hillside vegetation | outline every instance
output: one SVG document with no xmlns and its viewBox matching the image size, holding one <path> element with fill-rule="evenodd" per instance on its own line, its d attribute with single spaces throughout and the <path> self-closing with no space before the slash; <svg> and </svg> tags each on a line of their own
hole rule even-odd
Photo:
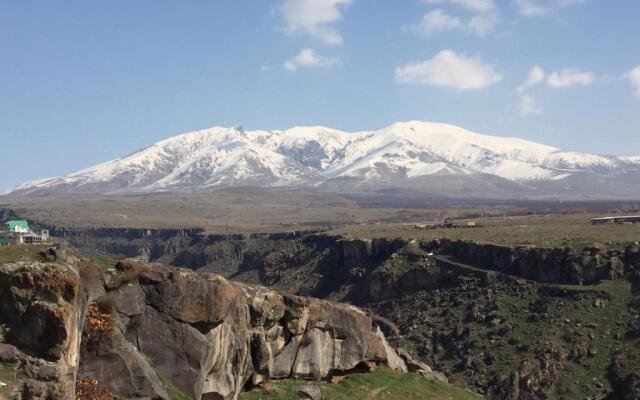
<svg viewBox="0 0 640 400">
<path fill-rule="evenodd" d="M 300 399 L 297 391 L 309 385 L 316 385 L 322 393 L 323 398 L 333 400 L 417 400 L 421 399 L 442 400 L 475 400 L 483 398 L 466 390 L 446 384 L 434 379 L 424 377 L 416 373 L 400 374 L 385 368 L 381 368 L 373 373 L 356 373 L 344 376 L 338 383 L 310 383 L 300 380 L 285 380 L 268 382 L 260 387 L 241 395 L 240 400 L 296 400 Z"/>
</svg>

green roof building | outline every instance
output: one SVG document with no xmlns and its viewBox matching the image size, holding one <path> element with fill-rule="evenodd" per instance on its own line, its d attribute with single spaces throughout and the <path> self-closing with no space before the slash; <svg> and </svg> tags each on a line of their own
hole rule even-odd
<svg viewBox="0 0 640 400">
<path fill-rule="evenodd" d="M 30 231 L 29 226 L 27 221 L 25 220 L 12 220 L 5 223 L 8 227 L 9 232 L 14 233 L 25 233 Z"/>
</svg>

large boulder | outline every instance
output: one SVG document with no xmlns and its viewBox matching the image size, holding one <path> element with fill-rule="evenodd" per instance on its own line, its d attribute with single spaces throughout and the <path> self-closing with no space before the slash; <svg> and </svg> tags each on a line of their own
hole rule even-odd
<svg viewBox="0 0 640 400">
<path fill-rule="evenodd" d="M 159 383 L 169 383 L 193 399 L 236 399 L 248 381 L 255 385 L 265 380 L 290 377 L 320 379 L 351 370 L 370 362 L 385 363 L 398 370 L 406 370 L 404 363 L 391 348 L 382 334 L 374 330 L 372 318 L 355 307 L 295 296 L 284 296 L 262 287 L 231 282 L 217 275 L 170 268 L 157 264 L 127 261 L 117 265 L 115 275 L 106 283 L 107 291 L 94 307 L 99 308 L 97 320 L 105 319 L 105 324 L 86 323 L 79 377 L 97 380 L 115 395 L 128 398 L 168 399 L 167 394 Z M 109 325 L 107 329 L 92 330 L 92 325 Z"/>
</svg>

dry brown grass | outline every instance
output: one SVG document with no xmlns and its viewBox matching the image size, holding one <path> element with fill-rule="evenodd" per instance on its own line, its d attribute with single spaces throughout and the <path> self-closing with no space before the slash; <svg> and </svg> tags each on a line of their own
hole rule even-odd
<svg viewBox="0 0 640 400">
<path fill-rule="evenodd" d="M 81 378 L 76 383 L 76 400 L 113 400 L 114 396 L 101 385 L 96 379 L 90 378 Z"/>
<path fill-rule="evenodd" d="M 321 229 L 339 225 L 378 221 L 410 221 L 440 218 L 444 216 L 460 216 L 479 208 L 475 206 L 458 206 L 450 204 L 431 205 L 427 204 L 409 208 L 393 203 L 364 202 L 353 198 L 348 194 L 333 194 L 314 192 L 280 190 L 264 190 L 246 188 L 222 190 L 210 193 L 131 196 L 95 196 L 59 198 L 33 198 L 16 201 L 4 200 L 0 207 L 10 208 L 22 217 L 36 221 L 42 221 L 55 226 L 85 228 L 100 227 L 151 228 L 204 228 L 211 233 L 233 233 L 278 232 L 296 230 Z M 511 206 L 492 206 L 491 210 L 510 210 Z"/>
<path fill-rule="evenodd" d="M 103 307 L 96 303 L 91 303 L 88 307 L 85 319 L 85 330 L 86 338 L 90 341 L 97 341 L 102 337 L 110 335 L 112 333 L 113 329 L 111 314 L 106 312 Z"/>
</svg>

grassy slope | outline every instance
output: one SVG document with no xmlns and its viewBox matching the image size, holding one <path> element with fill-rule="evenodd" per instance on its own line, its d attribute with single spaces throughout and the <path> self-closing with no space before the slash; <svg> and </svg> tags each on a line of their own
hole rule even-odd
<svg viewBox="0 0 640 400">
<path fill-rule="evenodd" d="M 3 395 L 7 395 L 13 390 L 13 386 L 15 381 L 15 372 L 13 366 L 10 364 L 4 363 L 0 363 L 0 383 L 6 384 L 6 386 L 0 384 L 0 397 Z"/>
<path fill-rule="evenodd" d="M 98 255 L 94 255 L 88 257 L 90 261 L 91 261 L 97 265 L 102 267 L 105 268 L 111 268 L 115 266 L 118 262 L 118 260 L 114 258 Z"/>
<path fill-rule="evenodd" d="M 566 369 L 548 392 L 549 398 L 586 398 L 593 395 L 597 385 L 609 388 L 608 368 L 617 349 L 634 349 L 638 342 L 624 337 L 630 317 L 626 306 L 632 297 L 630 283 L 623 281 L 609 281 L 592 287 L 560 286 L 575 293 L 585 292 L 585 298 L 574 298 L 559 296 L 540 296 L 534 287 L 512 287 L 501 285 L 493 285 L 486 289 L 476 288 L 477 297 L 472 300 L 463 298 L 463 291 L 454 290 L 440 294 L 443 304 L 435 305 L 431 296 L 416 295 L 405 300 L 387 304 L 397 317 L 393 321 L 401 326 L 414 325 L 411 334 L 401 339 L 399 345 L 408 348 L 421 348 L 430 331 L 445 333 L 452 332 L 456 326 L 468 327 L 470 331 L 468 338 L 458 341 L 464 343 L 473 362 L 479 365 L 484 377 L 499 373 L 508 374 L 519 366 L 523 360 L 529 360 L 530 364 L 537 365 L 536 350 L 555 348 L 565 355 L 562 363 Z M 464 354 L 451 354 L 452 349 L 446 349 L 437 344 L 432 352 L 427 349 L 427 362 L 445 371 L 456 385 L 471 387 L 478 376 L 473 373 L 473 368 L 461 366 L 461 362 L 467 358 Z M 465 317 L 473 304 L 486 311 L 492 309 L 491 304 L 499 305 L 494 315 L 504 321 L 495 327 L 484 322 L 466 321 Z M 596 292 L 609 293 L 611 297 L 602 307 L 595 307 L 593 298 L 587 294 Z M 570 355 L 578 346 L 593 353 L 581 355 L 578 359 Z M 494 359 L 488 364 L 484 361 L 488 353 Z M 418 316 L 414 313 L 415 308 L 423 311 Z"/>
<path fill-rule="evenodd" d="M 465 400 L 481 399 L 481 397 L 468 391 L 430 379 L 414 373 L 400 374 L 385 368 L 381 368 L 373 373 L 356 373 L 348 375 L 338 383 L 318 383 L 325 398 L 333 400 L 363 400 L 367 399 L 386 400 L 416 400 L 421 399 L 444 400 L 454 399 Z M 301 380 L 290 379 L 270 382 L 262 387 L 241 395 L 240 400 L 296 400 L 300 398 L 295 393 L 298 388 L 308 383 Z"/>
<path fill-rule="evenodd" d="M 0 264 L 14 262 L 26 261 L 30 261 L 34 259 L 40 251 L 45 250 L 50 247 L 45 245 L 25 246 L 19 246 L 14 245 L 10 246 L 6 246 L 0 247 Z"/>
</svg>

